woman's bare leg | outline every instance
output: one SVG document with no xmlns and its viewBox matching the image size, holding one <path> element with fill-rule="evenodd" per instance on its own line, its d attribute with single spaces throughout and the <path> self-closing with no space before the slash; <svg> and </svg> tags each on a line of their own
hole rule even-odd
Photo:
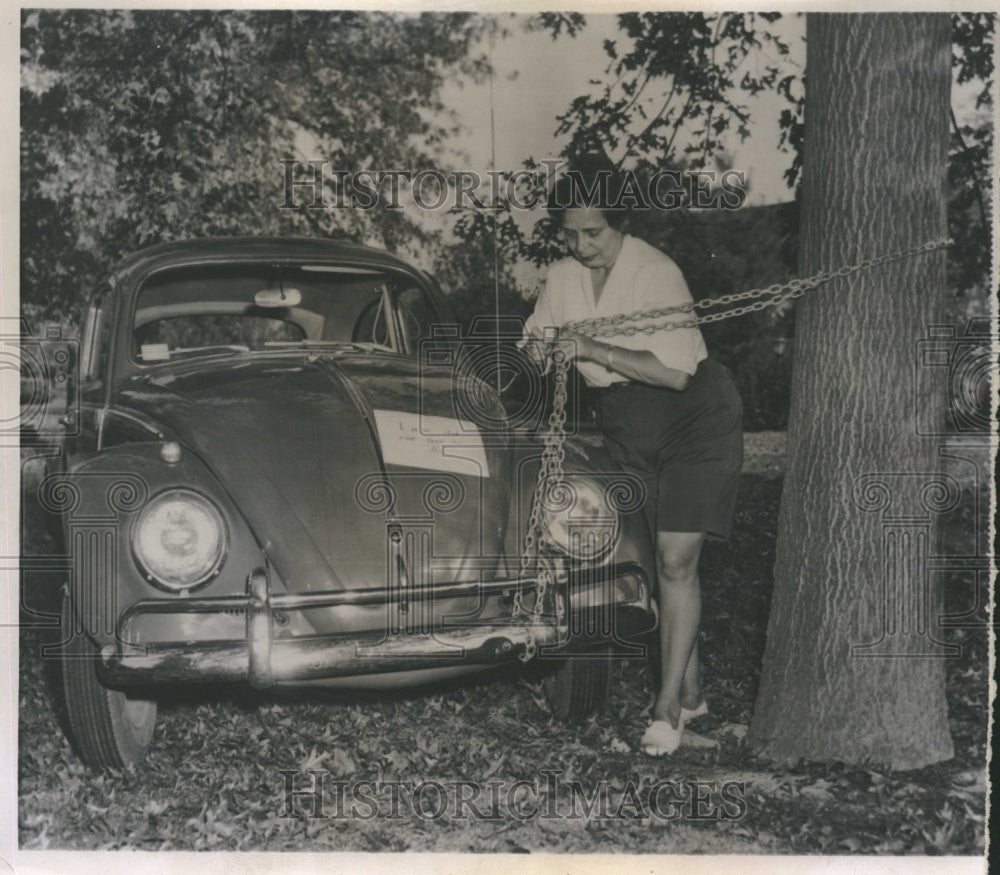
<svg viewBox="0 0 1000 875">
<path fill-rule="evenodd" d="M 698 564 L 705 533 L 671 532 L 657 532 L 657 559 L 661 613 L 660 634 L 661 663 L 660 682 L 652 713 L 653 720 L 666 720 L 676 728 L 679 724 L 681 705 L 692 708 L 700 702 L 696 640 L 700 619 L 701 603 Z"/>
<path fill-rule="evenodd" d="M 683 708 L 693 710 L 701 703 L 702 699 L 700 681 L 700 666 L 697 643 L 695 643 L 681 684 L 680 703 Z M 659 682 L 662 675 L 662 666 L 651 662 L 650 667 L 654 674 L 654 689 L 648 706 L 651 713 L 659 694 Z M 656 656 L 658 661 L 660 655 L 658 650 Z"/>
<path fill-rule="evenodd" d="M 700 682 L 700 665 L 698 655 L 697 641 L 692 649 L 681 685 L 680 696 L 680 703 L 683 708 L 693 711 L 702 701 Z"/>
</svg>

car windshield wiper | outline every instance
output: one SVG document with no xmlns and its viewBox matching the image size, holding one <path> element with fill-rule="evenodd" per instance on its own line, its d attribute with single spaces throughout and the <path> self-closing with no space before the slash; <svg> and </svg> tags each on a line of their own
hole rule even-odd
<svg viewBox="0 0 1000 875">
<path fill-rule="evenodd" d="M 373 350 L 393 352 L 392 347 L 372 342 L 328 340 L 306 340 L 296 341 L 266 341 L 263 347 L 276 349 L 287 348 L 303 348 L 348 347 L 366 350 Z"/>
<path fill-rule="evenodd" d="M 177 348 L 169 350 L 169 356 L 172 358 L 178 355 L 184 355 L 202 353 L 220 354 L 225 353 L 229 354 L 246 353 L 250 353 L 250 348 L 244 345 L 236 344 L 214 344 L 199 347 L 183 348 Z"/>
</svg>

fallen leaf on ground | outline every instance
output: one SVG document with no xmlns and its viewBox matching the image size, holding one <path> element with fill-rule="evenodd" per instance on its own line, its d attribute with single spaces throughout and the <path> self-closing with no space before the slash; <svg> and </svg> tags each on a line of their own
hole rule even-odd
<svg viewBox="0 0 1000 875">
<path fill-rule="evenodd" d="M 716 739 L 701 735 L 685 729 L 683 736 L 683 744 L 690 747 L 711 748 L 715 748 L 720 746 L 720 742 Z"/>
</svg>

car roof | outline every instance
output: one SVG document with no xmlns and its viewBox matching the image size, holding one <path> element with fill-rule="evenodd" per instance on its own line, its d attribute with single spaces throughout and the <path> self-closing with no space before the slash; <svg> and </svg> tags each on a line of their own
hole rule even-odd
<svg viewBox="0 0 1000 875">
<path fill-rule="evenodd" d="M 426 274 L 403 259 L 383 250 L 342 240 L 299 236 L 245 236 L 241 237 L 208 237 L 158 244 L 135 252 L 116 264 L 112 269 L 112 275 L 116 284 L 143 277 L 161 269 L 177 266 L 238 261 L 274 260 L 278 262 L 287 261 L 311 261 L 349 265 L 361 268 L 399 271 L 426 280 Z"/>
</svg>

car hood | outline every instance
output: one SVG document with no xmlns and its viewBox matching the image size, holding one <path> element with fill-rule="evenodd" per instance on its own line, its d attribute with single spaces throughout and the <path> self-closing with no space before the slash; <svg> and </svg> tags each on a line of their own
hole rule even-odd
<svg viewBox="0 0 1000 875">
<path fill-rule="evenodd" d="M 499 403 L 482 385 L 456 384 L 449 371 L 421 369 L 410 359 L 388 355 L 283 353 L 212 362 L 211 368 L 185 363 L 127 382 L 116 395 L 115 406 L 151 417 L 207 463 L 237 504 L 287 589 L 299 592 L 379 586 L 387 579 L 387 525 L 403 526 L 409 575 L 426 574 L 433 559 L 434 582 L 471 579 L 484 573 L 482 557 L 498 556 L 504 534 L 512 475 L 508 438 Z M 480 430 L 455 412 L 482 406 L 486 397 L 494 430 Z"/>
</svg>

